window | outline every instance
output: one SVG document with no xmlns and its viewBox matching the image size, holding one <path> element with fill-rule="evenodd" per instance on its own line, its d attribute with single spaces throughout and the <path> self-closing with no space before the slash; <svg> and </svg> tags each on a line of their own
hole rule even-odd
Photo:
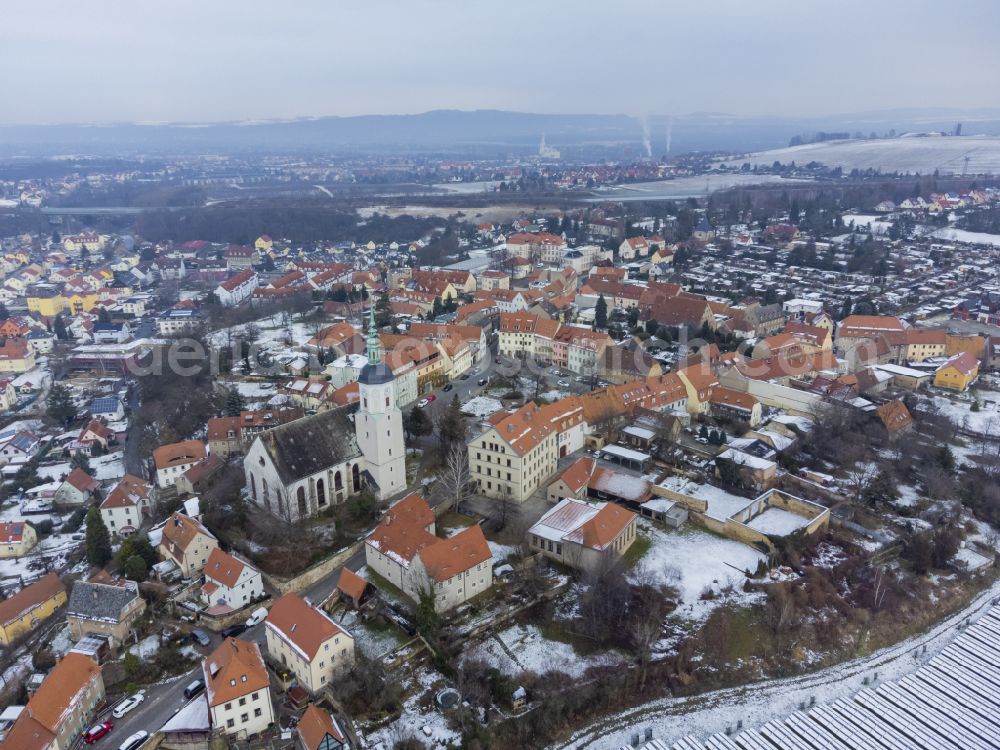
<svg viewBox="0 0 1000 750">
<path fill-rule="evenodd" d="M 247 702 L 247 701 L 246 697 L 241 697 L 239 700 L 239 705 L 241 706 L 245 706 Z"/>
<path fill-rule="evenodd" d="M 258 692 L 254 692 L 251 697 L 253 701 L 255 701 L 259 700 L 259 694 Z"/>
<path fill-rule="evenodd" d="M 232 703 L 230 702 L 225 704 L 224 709 L 227 711 L 231 710 L 232 706 Z"/>
<path fill-rule="evenodd" d="M 241 714 L 241 723 L 245 723 L 247 722 L 249 718 L 249 714 L 245 713 Z"/>
<path fill-rule="evenodd" d="M 235 724 L 234 719 L 230 718 L 229 720 L 228 718 L 226 724 L 227 728 L 233 728 Z"/>
<path fill-rule="evenodd" d="M 257 707 L 254 711 L 254 716 L 259 718 L 262 714 L 262 709 Z"/>
</svg>

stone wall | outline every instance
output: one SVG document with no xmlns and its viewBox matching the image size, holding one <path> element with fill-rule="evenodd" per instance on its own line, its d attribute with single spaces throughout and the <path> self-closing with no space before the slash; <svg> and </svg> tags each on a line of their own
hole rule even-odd
<svg viewBox="0 0 1000 750">
<path fill-rule="evenodd" d="M 363 548 L 364 540 L 360 540 L 339 551 L 332 556 L 312 566 L 293 578 L 285 579 L 263 573 L 266 582 L 280 594 L 291 592 L 298 592 L 310 586 L 330 574 L 345 563 Z"/>
</svg>

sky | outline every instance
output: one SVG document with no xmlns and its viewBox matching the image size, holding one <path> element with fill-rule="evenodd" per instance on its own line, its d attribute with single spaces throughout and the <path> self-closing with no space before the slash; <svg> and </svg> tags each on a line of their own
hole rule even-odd
<svg viewBox="0 0 1000 750">
<path fill-rule="evenodd" d="M 492 109 L 552 113 L 679 114 L 708 111 L 748 115 L 819 115 L 910 107 L 1000 107 L 1000 3 L 995 0 L 933 1 L 684 0 L 571 0 L 287 0 L 171 0 L 167 2 L 108 0 L 36 0 L 5 3 L 0 22 L 0 123 L 217 121 L 336 115 L 415 113 L 436 109 Z"/>
</svg>

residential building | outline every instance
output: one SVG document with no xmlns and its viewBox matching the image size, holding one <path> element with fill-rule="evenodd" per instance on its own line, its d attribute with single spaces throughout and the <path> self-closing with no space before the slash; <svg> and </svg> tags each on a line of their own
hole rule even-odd
<svg viewBox="0 0 1000 750">
<path fill-rule="evenodd" d="M 271 697 L 269 676 L 258 645 L 251 641 L 227 638 L 202 662 L 203 676 L 212 726 L 231 736 L 245 739 L 264 730 L 275 721 L 275 717 Z"/>
<path fill-rule="evenodd" d="M 625 553 L 635 540 L 638 515 L 613 503 L 591 503 L 566 497 L 543 515 L 527 532 L 529 546 L 549 558 L 576 569 L 594 571 L 611 564 Z"/>
<path fill-rule="evenodd" d="M 67 594 L 65 586 L 54 572 L 50 572 L 40 579 L 0 602 L 0 644 L 9 647 L 16 639 L 29 632 L 53 615 L 57 609 L 67 603 Z"/>
<path fill-rule="evenodd" d="M 95 493 L 100 487 L 100 483 L 80 468 L 74 468 L 66 477 L 57 489 L 53 498 L 55 503 L 62 507 L 77 507 L 88 503 Z"/>
<path fill-rule="evenodd" d="M 350 750 L 350 745 L 348 737 L 335 718 L 327 711 L 320 708 L 314 704 L 310 704 L 303 713 L 296 727 L 299 745 L 302 750 Z"/>
<path fill-rule="evenodd" d="M 37 544 L 37 535 L 34 528 L 24 520 L 0 521 L 0 559 L 23 557 Z"/>
<path fill-rule="evenodd" d="M 0 340 L 0 373 L 21 373 L 29 371 L 35 367 L 35 351 L 26 338 L 15 337 Z"/>
<path fill-rule="evenodd" d="M 163 559 L 175 562 L 185 578 L 190 578 L 201 573 L 208 560 L 211 551 L 218 546 L 217 539 L 196 519 L 175 511 L 167 520 L 162 528 L 161 538 L 158 547 L 158 552 Z"/>
<path fill-rule="evenodd" d="M 474 525 L 444 540 L 435 535 L 435 517 L 427 502 L 420 495 L 412 494 L 389 508 L 374 531 L 365 539 L 365 557 L 367 566 L 387 580 L 416 602 L 428 592 L 433 595 L 435 611 L 448 611 L 492 587 L 492 554 L 479 525 Z"/>
<path fill-rule="evenodd" d="M 176 479 L 195 464 L 203 460 L 207 454 L 206 445 L 199 440 L 187 440 L 181 442 L 160 446 L 154 450 L 153 457 L 156 470 L 156 482 L 158 487 L 162 489 L 174 486 Z"/>
<path fill-rule="evenodd" d="M 970 353 L 964 351 L 951 357 L 934 372 L 934 386 L 957 391 L 965 391 L 979 374 L 980 362 Z"/>
<path fill-rule="evenodd" d="M 135 622 L 145 611 L 147 605 L 139 594 L 138 585 L 133 581 L 124 580 L 121 585 L 78 581 L 73 586 L 67 608 L 67 620 L 72 638 L 77 641 L 87 636 L 105 637 L 112 651 L 117 651 L 118 647 L 126 642 Z"/>
<path fill-rule="evenodd" d="M 222 305 L 227 306 L 235 306 L 250 298 L 259 285 L 258 273 L 249 268 L 245 268 L 235 275 L 221 282 L 215 289 L 215 293 Z"/>
<path fill-rule="evenodd" d="M 110 533 L 117 536 L 126 536 L 135 532 L 142 524 L 143 520 L 151 511 L 155 496 L 155 491 L 153 485 L 133 475 L 126 474 L 100 504 L 101 517 Z"/>
<path fill-rule="evenodd" d="M 179 336 L 188 334 L 194 331 L 200 326 L 204 319 L 202 312 L 195 308 L 186 306 L 184 307 L 172 307 L 159 314 L 156 321 L 158 333 L 162 336 Z"/>
<path fill-rule="evenodd" d="M 79 735 L 88 725 L 106 696 L 101 667 L 88 657 L 78 653 L 68 652 L 55 666 L 18 716 L 13 726 L 0 746 L 5 750 L 70 750 L 79 742 Z"/>
<path fill-rule="evenodd" d="M 262 573 L 244 561 L 215 547 L 211 549 L 203 571 L 205 580 L 201 588 L 202 598 L 211 611 L 218 611 L 222 609 L 238 610 L 264 597 Z"/>
<path fill-rule="evenodd" d="M 720 418 L 736 422 L 745 422 L 752 428 L 758 427 L 762 419 L 762 407 L 760 402 L 753 396 L 747 393 L 720 386 L 712 387 L 709 399 L 710 411 L 713 417 Z"/>
<path fill-rule="evenodd" d="M 273 604 L 265 621 L 266 646 L 269 657 L 275 662 L 292 671 L 300 685 L 309 692 L 315 693 L 332 683 L 337 675 L 349 669 L 354 661 L 354 638 L 320 609 L 313 606 L 294 593 L 286 593 Z"/>
</svg>

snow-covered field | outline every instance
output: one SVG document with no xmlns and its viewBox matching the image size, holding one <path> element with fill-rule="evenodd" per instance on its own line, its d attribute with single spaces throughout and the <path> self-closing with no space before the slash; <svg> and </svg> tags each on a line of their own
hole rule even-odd
<svg viewBox="0 0 1000 750">
<path fill-rule="evenodd" d="M 750 546 L 705 531 L 689 524 L 678 530 L 664 530 L 640 518 L 641 533 L 650 539 L 651 547 L 634 569 L 632 577 L 647 575 L 657 582 L 677 588 L 680 594 L 681 601 L 677 614 L 686 618 L 700 619 L 706 617 L 713 608 L 726 601 L 742 600 L 749 601 L 757 595 L 741 592 L 746 570 L 754 571 L 765 555 Z M 701 594 L 710 588 L 716 597 L 710 600 L 701 600 Z M 721 590 L 731 586 L 733 591 L 722 595 Z"/>
<path fill-rule="evenodd" d="M 950 241 L 972 244 L 990 245 L 1000 247 L 1000 235 L 976 232 L 953 228 L 943 228 L 931 233 L 934 238 Z"/>
<path fill-rule="evenodd" d="M 849 227 L 853 224 L 854 228 L 864 231 L 870 231 L 873 235 L 887 234 L 892 225 L 892 222 L 886 221 L 883 217 L 875 215 L 861 215 L 846 213 L 841 216 L 845 226 Z"/>
<path fill-rule="evenodd" d="M 1000 435 L 1000 392 L 988 390 L 979 390 L 980 411 L 972 411 L 972 401 L 957 401 L 941 396 L 934 396 L 934 405 L 953 422 L 963 429 L 983 434 Z"/>
<path fill-rule="evenodd" d="M 904 172 L 929 174 L 937 170 L 944 174 L 961 172 L 1000 174 L 1000 137 L 965 136 L 960 137 L 924 137 L 866 140 L 830 141 L 759 152 L 733 158 L 726 161 L 729 166 L 738 167 L 745 163 L 769 166 L 776 160 L 786 165 L 794 161 L 799 166 L 814 161 L 832 167 L 840 166 L 843 170 L 876 168 L 884 172 Z M 966 156 L 969 160 L 966 168 Z"/>
<path fill-rule="evenodd" d="M 515 676 L 527 670 L 541 674 L 551 671 L 560 671 L 572 676 L 582 676 L 587 668 L 594 666 L 611 666 L 623 662 L 623 657 L 611 651 L 588 656 L 578 655 L 571 645 L 545 638 L 537 627 L 532 625 L 514 625 L 477 644 L 465 652 L 464 659 L 482 659 L 506 674 Z"/>
<path fill-rule="evenodd" d="M 811 674 L 782 680 L 772 680 L 685 698 L 665 698 L 602 720 L 576 733 L 570 741 L 556 747 L 601 749 L 627 746 L 632 734 L 651 726 L 655 737 L 668 745 L 688 735 L 707 736 L 734 726 L 739 719 L 748 727 L 757 727 L 773 719 L 784 717 L 799 709 L 800 702 L 814 697 L 820 705 L 854 693 L 864 687 L 863 681 L 877 671 L 880 681 L 896 680 L 914 671 L 941 651 L 959 633 L 958 626 L 969 616 L 975 621 L 992 606 L 992 599 L 1000 593 L 1000 581 L 974 600 L 968 608 L 949 618 L 927 633 L 853 661 Z"/>
<path fill-rule="evenodd" d="M 109 454 L 95 458 L 90 459 L 90 465 L 93 470 L 93 477 L 100 481 L 115 481 L 125 476 L 124 457 L 123 451 L 118 452 Z"/>
</svg>

